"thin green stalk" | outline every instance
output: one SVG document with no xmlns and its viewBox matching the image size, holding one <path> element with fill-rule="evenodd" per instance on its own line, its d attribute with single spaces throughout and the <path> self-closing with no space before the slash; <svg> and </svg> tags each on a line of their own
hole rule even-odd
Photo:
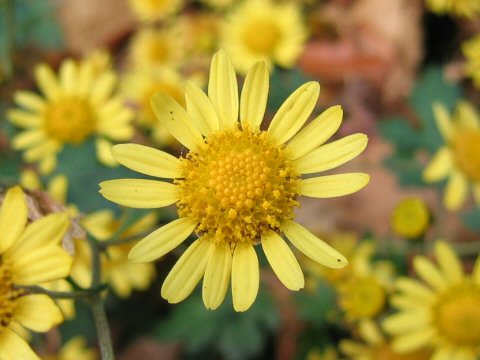
<svg viewBox="0 0 480 360">
<path fill-rule="evenodd" d="M 98 292 L 102 289 L 89 289 L 76 291 L 66 292 L 48 290 L 39 286 L 16 286 L 16 288 L 20 290 L 24 290 L 31 294 L 44 294 L 56 299 L 72 299 L 76 300 L 81 299 L 86 299 L 92 296 L 96 292 Z"/>
</svg>

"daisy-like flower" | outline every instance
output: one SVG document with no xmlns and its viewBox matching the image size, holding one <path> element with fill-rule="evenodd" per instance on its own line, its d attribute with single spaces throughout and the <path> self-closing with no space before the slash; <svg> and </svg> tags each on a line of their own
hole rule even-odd
<svg viewBox="0 0 480 360">
<path fill-rule="evenodd" d="M 7 191 L 0 210 L 0 359 L 38 359 L 21 335 L 24 331 L 24 327 L 37 332 L 45 332 L 63 321 L 62 314 L 52 299 L 45 295 L 27 293 L 16 286 L 26 286 L 37 285 L 66 277 L 70 270 L 72 260 L 68 253 L 58 245 L 69 225 L 68 216 L 64 213 L 52 214 L 27 225 L 27 218 L 28 212 L 24 194 L 20 187 L 14 187 Z"/>
<path fill-rule="evenodd" d="M 383 335 L 375 321 L 365 321 L 359 324 L 358 332 L 362 341 L 348 340 L 347 339 L 340 341 L 339 346 L 340 350 L 351 360 L 421 360 L 429 359 L 432 353 L 431 349 L 422 348 L 402 354 L 395 351 L 392 347 L 391 341 Z"/>
<path fill-rule="evenodd" d="M 110 155 L 111 140 L 120 141 L 126 141 L 133 135 L 133 129 L 130 123 L 133 118 L 133 112 L 124 106 L 123 102 L 118 95 L 113 94 L 117 81 L 116 76 L 111 70 L 106 70 L 100 73 L 95 73 L 91 63 L 87 61 L 78 62 L 68 59 L 61 64 L 58 78 L 49 66 L 43 64 L 36 67 L 35 74 L 36 79 L 43 96 L 29 91 L 17 91 L 14 96 L 14 100 L 23 109 L 13 109 L 8 112 L 8 118 L 16 126 L 25 129 L 13 138 L 13 147 L 18 150 L 24 150 L 24 160 L 30 163 L 39 162 L 43 173 L 50 173 L 56 167 L 56 156 L 66 144 L 75 145 L 81 144 L 91 137 L 96 137 L 97 156 L 104 164 L 113 165 L 113 160 Z"/>
<path fill-rule="evenodd" d="M 130 242 L 125 244 L 113 245 L 109 246 L 105 255 L 101 258 L 103 281 L 109 284 L 115 293 L 122 298 L 128 298 L 134 289 L 139 290 L 144 290 L 149 286 L 155 276 L 155 267 L 150 263 L 133 263 L 128 260 L 128 254 L 133 246 Z M 114 213 L 109 210 L 100 210 L 84 217 L 81 222 L 86 231 L 100 241 L 105 241 L 111 238 L 119 228 L 122 221 L 115 218 Z M 91 286 L 91 255 L 90 248 L 84 240 L 80 239 L 75 241 L 76 256 L 72 267 L 71 276 L 80 286 L 85 287 Z M 122 238 L 139 236 L 154 227 L 157 220 L 155 213 L 149 213 L 134 223 L 122 234 Z"/>
<path fill-rule="evenodd" d="M 449 177 L 444 196 L 444 204 L 447 209 L 452 210 L 458 210 L 462 205 L 466 199 L 467 195 L 468 185 L 471 184 L 476 202 L 480 204 L 480 119 L 476 111 L 471 104 L 464 101 L 458 103 L 455 111 L 451 117 L 446 108 L 440 104 L 435 104 L 433 108 L 436 122 L 440 132 L 446 144 L 439 149 L 423 173 L 423 179 L 427 182 L 436 182 Z"/>
<path fill-rule="evenodd" d="M 230 54 L 235 65 L 241 73 L 246 73 L 251 66 L 258 61 L 264 61 L 271 71 L 273 63 L 286 68 L 293 67 L 303 49 L 306 38 L 306 30 L 297 4 L 287 2 L 281 3 L 276 3 L 270 0 L 245 1 L 231 12 L 223 24 L 220 33 L 220 45 Z"/>
<path fill-rule="evenodd" d="M 466 59 L 465 70 L 466 75 L 472 78 L 473 82 L 476 87 L 480 89 L 480 34 L 462 43 L 462 51 Z"/>
<path fill-rule="evenodd" d="M 104 197 L 121 205 L 140 208 L 154 208 L 176 204 L 179 218 L 155 231 L 134 246 L 128 257 L 135 261 L 146 262 L 158 259 L 179 245 L 195 231 L 199 237 L 180 258 L 163 283 L 161 295 L 171 303 L 180 302 L 190 294 L 203 276 L 203 299 L 207 308 L 215 309 L 222 303 L 231 279 L 234 309 L 238 311 L 246 311 L 255 300 L 259 286 L 259 265 L 254 246 L 261 245 L 273 270 L 288 289 L 297 290 L 304 286 L 304 279 L 301 269 L 290 248 L 278 233 L 283 233 L 295 247 L 312 259 L 329 267 L 342 268 L 348 261 L 339 253 L 292 219 L 300 195 L 325 198 L 350 194 L 364 187 L 369 182 L 369 176 L 362 173 L 339 174 L 303 179 L 302 175 L 313 174 L 336 167 L 353 158 L 363 151 L 367 143 L 366 134 L 355 134 L 325 145 L 321 145 L 340 127 L 342 112 L 338 105 L 328 109 L 300 131 L 314 108 L 318 98 L 320 88 L 317 82 L 309 82 L 297 89 L 282 105 L 273 119 L 267 131 L 259 130 L 265 112 L 269 85 L 266 63 L 258 62 L 247 75 L 239 102 L 237 82 L 233 66 L 226 52 L 222 50 L 213 56 L 207 95 L 191 82 L 186 85 L 186 112 L 171 96 L 157 92 L 152 99 L 152 106 L 158 118 L 177 140 L 190 150 L 185 157 L 177 158 L 159 150 L 137 144 L 124 144 L 114 147 L 113 156 L 120 163 L 136 171 L 163 179 L 174 179 L 173 183 L 159 180 L 135 179 L 121 179 L 102 182 L 100 191 Z"/>
<path fill-rule="evenodd" d="M 154 22 L 158 20 L 162 20 L 171 15 L 175 13 L 180 9 L 184 2 L 180 0 L 129 0 L 128 2 L 133 12 L 138 18 L 139 20 L 147 22 Z"/>
<path fill-rule="evenodd" d="M 473 18 L 479 14 L 480 14 L 480 2 L 477 0 L 426 0 L 426 5 L 431 11 L 440 15 L 450 14 L 469 18 Z"/>
<path fill-rule="evenodd" d="M 402 278 L 397 281 L 396 285 L 398 292 L 392 299 L 392 305 L 397 308 L 399 312 L 387 318 L 383 325 L 388 332 L 394 335 L 393 348 L 398 351 L 405 352 L 412 351 L 423 346 L 430 346 L 434 349 L 433 360 L 447 360 L 452 359 L 475 360 L 480 356 L 480 256 L 478 257 L 471 275 L 464 274 L 461 263 L 452 249 L 447 243 L 438 241 L 435 245 L 434 250 L 438 266 L 424 256 L 416 256 L 413 261 L 413 266 L 421 281 L 408 278 Z"/>
</svg>

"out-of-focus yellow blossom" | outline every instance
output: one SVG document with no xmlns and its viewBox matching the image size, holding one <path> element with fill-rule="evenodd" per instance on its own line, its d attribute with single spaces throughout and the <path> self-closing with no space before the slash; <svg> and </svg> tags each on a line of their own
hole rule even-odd
<svg viewBox="0 0 480 360">
<path fill-rule="evenodd" d="M 114 93 L 117 81 L 116 75 L 109 70 L 96 74 L 89 62 L 82 61 L 78 62 L 68 59 L 61 64 L 58 78 L 48 65 L 44 64 L 36 66 L 35 76 L 43 96 L 29 91 L 17 91 L 14 95 L 14 100 L 23 109 L 10 109 L 7 115 L 11 122 L 24 130 L 13 138 L 12 144 L 15 149 L 24 151 L 24 160 L 30 163 L 40 162 L 40 170 L 44 173 L 50 173 L 56 166 L 56 154 L 61 152 L 64 145 L 80 145 L 92 137 L 96 138 L 97 157 L 105 164 L 110 166 L 116 164 L 109 154 L 110 140 L 121 141 L 129 140 L 133 133 L 133 129 L 130 123 L 134 116 L 130 109 L 126 108 L 121 98 Z"/>
<path fill-rule="evenodd" d="M 130 45 L 130 61 L 134 70 L 147 71 L 162 71 L 165 69 L 177 69 L 181 61 L 184 47 L 182 34 L 177 28 L 168 26 L 157 29 L 148 27 L 139 30 L 134 36 Z"/>
<path fill-rule="evenodd" d="M 413 261 L 413 266 L 420 280 L 405 277 L 397 280 L 396 285 L 398 293 L 392 297 L 391 304 L 400 311 L 387 318 L 383 324 L 386 331 L 394 336 L 393 349 L 400 352 L 409 352 L 428 345 L 434 349 L 433 359 L 452 359 L 475 360 L 480 356 L 480 256 L 478 256 L 472 274 L 466 275 L 462 268 L 462 264 L 452 248 L 445 242 L 437 241 L 434 248 L 437 265 L 425 256 L 416 256 Z"/>
<path fill-rule="evenodd" d="M 149 22 L 154 22 L 158 20 L 162 20 L 180 10 L 183 5 L 183 0 L 129 0 L 128 3 L 131 9 L 140 21 Z"/>
<path fill-rule="evenodd" d="M 264 61 L 271 72 L 274 64 L 287 68 L 293 67 L 303 49 L 307 34 L 299 8 L 297 4 L 287 2 L 279 3 L 269 0 L 255 0 L 243 2 L 229 13 L 220 30 L 220 46 L 230 54 L 233 62 L 240 72 L 245 73 L 256 61 Z"/>
<path fill-rule="evenodd" d="M 188 82 L 186 89 L 186 111 L 169 95 L 157 92 L 152 99 L 152 106 L 157 117 L 178 141 L 190 150 L 184 157 L 177 158 L 157 149 L 135 144 L 124 144 L 113 148 L 113 155 L 121 164 L 141 173 L 171 181 L 140 179 L 119 179 L 102 182 L 100 192 L 105 198 L 125 206 L 140 208 L 155 208 L 176 204 L 179 218 L 156 230 L 134 246 L 129 255 L 130 259 L 140 262 L 150 262 L 161 257 L 181 244 L 195 231 L 200 237 L 184 252 L 163 283 L 161 295 L 171 303 L 180 302 L 188 296 L 203 276 L 203 302 L 208 309 L 215 309 L 223 302 L 231 279 L 234 310 L 245 311 L 254 303 L 259 287 L 259 263 L 254 246 L 261 244 L 269 263 L 282 283 L 291 290 L 298 290 L 304 286 L 303 273 L 294 255 L 279 233 L 285 234 L 292 244 L 307 256 L 328 267 L 341 268 L 347 264 L 346 258 L 293 220 L 295 208 L 300 203 L 296 200 L 301 195 L 322 198 L 334 197 L 353 193 L 364 187 L 369 181 L 368 174 L 354 173 L 302 178 L 303 174 L 315 174 L 338 166 L 354 158 L 364 150 L 368 140 L 365 134 L 354 134 L 328 144 L 323 145 L 340 126 L 342 114 L 340 107 L 336 106 L 328 109 L 300 131 L 313 110 L 318 99 L 320 88 L 318 83 L 310 82 L 299 87 L 281 106 L 266 131 L 260 130 L 266 108 L 269 84 L 269 74 L 265 63 L 259 62 L 252 67 L 245 80 L 240 99 L 238 92 L 236 74 L 229 56 L 221 49 L 212 59 L 207 96 L 198 86 Z"/>
<path fill-rule="evenodd" d="M 342 353 L 352 360 L 425 360 L 430 358 L 432 351 L 424 348 L 415 350 L 407 353 L 402 354 L 394 351 L 391 343 L 381 332 L 377 324 L 372 321 L 364 321 L 359 324 L 359 334 L 362 341 L 348 340 L 340 340 L 339 347 Z"/>
<path fill-rule="evenodd" d="M 430 223 L 430 213 L 428 207 L 422 199 L 415 197 L 409 197 L 398 202 L 395 207 L 391 219 L 391 225 L 392 229 L 395 234 L 408 239 L 419 239 L 426 231 Z"/>
<path fill-rule="evenodd" d="M 462 51 L 466 59 L 465 68 L 465 72 L 467 76 L 471 77 L 475 86 L 480 89 L 480 33 L 472 38 L 466 41 L 462 45 Z"/>
<path fill-rule="evenodd" d="M 459 102 L 453 115 L 449 114 L 447 109 L 443 105 L 438 103 L 434 105 L 433 109 L 438 128 L 446 144 L 439 149 L 423 173 L 423 179 L 427 182 L 436 182 L 444 179 L 448 177 L 448 182 L 445 190 L 444 199 L 444 204 L 447 209 L 452 210 L 458 210 L 463 204 L 466 199 L 468 190 L 468 185 L 471 185 L 476 202 L 480 205 L 480 119 L 478 113 L 470 103 L 463 101 Z"/>
<path fill-rule="evenodd" d="M 84 338 L 78 336 L 71 339 L 62 346 L 58 354 L 54 355 L 50 354 L 42 355 L 42 360 L 95 360 L 100 359 L 96 351 L 92 349 L 87 347 L 87 344 Z"/>
<path fill-rule="evenodd" d="M 0 210 L 0 355 L 0 359 L 38 359 L 25 340 L 19 334 L 24 333 L 23 327 L 38 332 L 46 332 L 63 321 L 62 314 L 51 298 L 42 294 L 30 294 L 17 287 L 36 285 L 64 278 L 69 274 L 73 258 L 58 244 L 69 226 L 69 219 L 66 213 L 52 214 L 32 223 L 27 223 L 28 212 L 25 196 L 21 188 L 17 186 L 8 190 L 3 199 Z"/>
<path fill-rule="evenodd" d="M 129 297 L 133 289 L 140 290 L 144 290 L 149 286 L 155 275 L 155 270 L 153 265 L 149 263 L 135 263 L 128 260 L 128 254 L 132 247 L 132 241 L 128 243 L 108 246 L 106 253 L 102 255 L 102 273 L 104 282 L 108 282 L 115 293 L 122 298 Z M 101 210 L 88 215 L 82 220 L 82 225 L 88 233 L 100 241 L 105 241 L 111 238 L 119 228 L 122 220 L 116 220 L 112 211 L 108 210 Z M 91 282 L 91 258 L 90 249 L 87 243 L 81 240 L 75 241 L 76 255 L 71 274 L 72 278 L 82 287 L 89 287 Z M 140 236 L 151 229 L 156 224 L 157 216 L 153 213 L 149 213 L 134 223 L 122 234 L 121 239 Z"/>
<path fill-rule="evenodd" d="M 480 2 L 477 0 L 426 0 L 426 5 L 431 11 L 440 15 L 450 14 L 469 18 L 473 18 L 480 14 Z"/>
</svg>

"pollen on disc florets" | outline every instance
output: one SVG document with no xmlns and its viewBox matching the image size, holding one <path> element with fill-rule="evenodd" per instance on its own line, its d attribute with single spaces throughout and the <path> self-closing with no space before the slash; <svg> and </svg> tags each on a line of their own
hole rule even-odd
<svg viewBox="0 0 480 360">
<path fill-rule="evenodd" d="M 0 331 L 9 326 L 9 325 L 13 319 L 13 315 L 16 305 L 17 299 L 20 295 L 20 291 L 16 290 L 13 286 L 12 276 L 11 274 L 10 267 L 6 264 L 2 264 L 0 259 Z"/>
<path fill-rule="evenodd" d="M 284 149 L 270 142 L 266 132 L 253 132 L 249 130 L 232 129 L 220 131 L 209 136 L 204 147 L 197 152 L 190 152 L 182 161 L 181 171 L 184 178 L 176 181 L 180 189 L 180 199 L 177 205 L 180 217 L 187 217 L 198 222 L 197 232 L 216 242 L 231 244 L 242 242 L 258 243 L 262 233 L 268 229 L 277 230 L 282 222 L 293 218 L 293 208 L 299 204 L 296 199 L 298 176 L 293 165 L 286 157 Z"/>
</svg>

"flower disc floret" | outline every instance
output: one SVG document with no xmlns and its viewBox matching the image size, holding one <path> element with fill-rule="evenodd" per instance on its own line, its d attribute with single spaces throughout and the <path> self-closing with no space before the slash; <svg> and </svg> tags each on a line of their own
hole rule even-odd
<svg viewBox="0 0 480 360">
<path fill-rule="evenodd" d="M 14 315 L 14 311 L 17 304 L 17 299 L 20 295 L 20 291 L 14 289 L 13 285 L 12 276 L 9 266 L 5 263 L 1 263 L 0 259 L 0 332 L 5 328 L 9 326 L 13 319 Z"/>
<path fill-rule="evenodd" d="M 177 180 L 180 190 L 180 199 L 178 203 L 180 217 L 187 217 L 199 223 L 197 231 L 217 243 L 222 242 L 233 244 L 240 242 L 258 243 L 262 234 L 269 230 L 278 230 L 282 221 L 293 219 L 293 208 L 298 205 L 297 198 L 297 176 L 293 164 L 287 160 L 284 149 L 271 143 L 268 138 L 266 132 L 258 132 L 234 130 L 219 131 L 210 137 L 205 147 L 198 152 L 191 152 L 182 160 L 181 171 L 184 179 Z"/>
</svg>

